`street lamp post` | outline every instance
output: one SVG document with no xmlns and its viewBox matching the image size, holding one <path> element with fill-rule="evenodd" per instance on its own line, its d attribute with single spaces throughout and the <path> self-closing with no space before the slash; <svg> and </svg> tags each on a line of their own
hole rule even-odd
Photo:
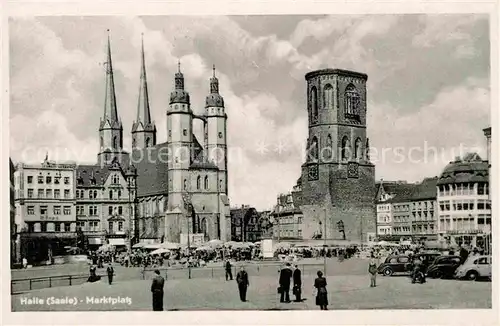
<svg viewBox="0 0 500 326">
<path fill-rule="evenodd" d="M 326 205 L 324 208 L 324 246 L 324 273 L 326 277 L 327 259 L 326 261 L 327 254 L 326 256 L 327 240 L 326 242 L 327 234 L 327 216 Z"/>
<path fill-rule="evenodd" d="M 193 218 L 192 217 L 194 213 L 194 208 L 191 202 L 190 194 L 189 193 L 185 193 L 184 200 L 186 210 L 187 224 L 187 240 L 188 260 L 188 278 L 191 279 L 191 267 L 190 260 L 191 256 L 190 237 L 190 229 L 189 220 Z"/>
</svg>

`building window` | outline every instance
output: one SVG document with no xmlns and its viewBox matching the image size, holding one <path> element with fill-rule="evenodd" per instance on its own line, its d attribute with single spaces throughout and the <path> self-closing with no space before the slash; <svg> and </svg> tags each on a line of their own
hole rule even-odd
<svg viewBox="0 0 500 326">
<path fill-rule="evenodd" d="M 117 198 L 120 199 L 121 197 L 121 192 L 119 189 L 118 192 Z"/>
<path fill-rule="evenodd" d="M 55 206 L 54 205 L 53 210 L 54 215 L 60 215 L 61 213 L 61 206 Z"/>
<path fill-rule="evenodd" d="M 94 198 L 97 199 L 98 198 L 98 194 L 97 190 L 94 190 Z"/>
<path fill-rule="evenodd" d="M 64 231 L 66 232 L 70 232 L 71 230 L 71 223 L 64 223 Z"/>
<path fill-rule="evenodd" d="M 49 176 L 47 176 L 46 179 L 46 184 L 51 184 L 52 182 L 52 178 Z"/>
<path fill-rule="evenodd" d="M 345 96 L 345 112 L 346 116 L 359 116 L 360 97 L 354 85 L 351 84 L 346 87 Z"/>
<path fill-rule="evenodd" d="M 55 223 L 54 227 L 54 231 L 56 232 L 60 232 L 61 230 L 60 226 L 62 226 L 58 223 Z"/>
<path fill-rule="evenodd" d="M 201 176 L 198 176 L 197 179 L 197 189 L 199 190 L 201 187 Z"/>
<path fill-rule="evenodd" d="M 63 211 L 64 215 L 71 215 L 71 206 L 64 206 Z"/>
<path fill-rule="evenodd" d="M 55 178 L 54 176 L 54 184 L 60 184 L 60 177 L 56 176 Z"/>
<path fill-rule="evenodd" d="M 64 197 L 65 199 L 69 199 L 70 197 L 70 191 L 69 189 L 65 189 L 64 192 Z"/>
<path fill-rule="evenodd" d="M 28 184 L 32 184 L 33 182 L 33 176 L 27 176 L 27 182 Z"/>
<path fill-rule="evenodd" d="M 48 207 L 46 206 L 41 206 L 40 209 L 40 214 L 43 215 L 47 215 Z"/>
<path fill-rule="evenodd" d="M 38 189 L 38 198 L 44 198 L 44 190 L 42 189 Z"/>
<path fill-rule="evenodd" d="M 46 198 L 52 198 L 52 189 L 47 189 L 46 192 Z"/>
<path fill-rule="evenodd" d="M 55 199 L 59 199 L 60 197 L 60 191 L 59 189 L 55 189 L 54 192 L 54 197 Z"/>
<path fill-rule="evenodd" d="M 146 139 L 146 146 L 144 147 L 148 148 L 150 145 L 150 139 L 148 136 Z"/>
<path fill-rule="evenodd" d="M 70 178 L 68 177 L 64 177 L 64 184 L 68 185 L 69 183 L 70 185 Z"/>
<path fill-rule="evenodd" d="M 123 223 L 124 222 L 120 221 L 118 223 L 118 231 L 123 231 Z"/>
<path fill-rule="evenodd" d="M 33 196 L 34 190 L 32 189 L 28 189 L 28 198 L 33 198 Z"/>
<path fill-rule="evenodd" d="M 187 190 L 187 179 L 184 179 L 183 184 L 183 189 L 186 190 Z"/>
<path fill-rule="evenodd" d="M 355 158 L 359 160 L 360 159 L 362 158 L 361 140 L 360 138 L 359 138 L 358 138 L 355 143 L 355 150 L 354 155 L 355 153 Z"/>
<path fill-rule="evenodd" d="M 110 221 L 108 223 L 108 228 L 110 233 L 113 233 L 113 223 L 114 222 Z"/>
<path fill-rule="evenodd" d="M 187 129 L 183 129 L 183 135 L 186 136 L 187 136 Z"/>
<path fill-rule="evenodd" d="M 89 206 L 89 214 L 90 216 L 94 216 L 98 215 L 97 206 Z"/>
<path fill-rule="evenodd" d="M 342 139 L 342 146 L 341 150 L 342 154 L 342 159 L 343 161 L 348 160 L 349 151 L 350 149 L 349 145 L 349 141 L 346 135 Z"/>
<path fill-rule="evenodd" d="M 209 188 L 209 180 L 208 176 L 205 176 L 204 182 L 204 186 L 205 190 L 208 190 Z"/>
<path fill-rule="evenodd" d="M 37 180 L 38 184 L 43 184 L 44 182 L 43 176 L 38 176 Z"/>
<path fill-rule="evenodd" d="M 121 215 L 122 215 L 123 211 L 123 207 L 122 206 L 118 206 L 118 214 Z"/>
<path fill-rule="evenodd" d="M 93 190 L 89 190 L 89 199 L 93 199 L 94 198 L 93 195 L 93 193 L 94 195 Z"/>
<path fill-rule="evenodd" d="M 325 159 L 332 159 L 333 155 L 333 145 L 332 136 L 330 135 L 328 135 L 326 141 L 326 150 L 327 150 Z"/>
<path fill-rule="evenodd" d="M 220 132 L 219 131 L 218 136 L 221 140 L 223 138 L 223 134 L 224 133 Z"/>
<path fill-rule="evenodd" d="M 35 214 L 34 210 L 35 212 L 34 206 L 28 206 L 27 209 L 27 214 L 29 215 L 33 215 Z"/>
<path fill-rule="evenodd" d="M 113 215 L 113 208 L 114 207 L 110 206 L 108 208 L 108 215 Z"/>
<path fill-rule="evenodd" d="M 333 88 L 331 84 L 326 84 L 323 91 L 323 96 L 324 108 L 327 109 L 333 109 Z"/>
<path fill-rule="evenodd" d="M 111 190 L 109 190 L 109 199 L 113 199 L 113 191 Z"/>
<path fill-rule="evenodd" d="M 114 174 L 112 178 L 112 183 L 115 184 L 119 184 L 119 176 L 116 174 Z"/>
<path fill-rule="evenodd" d="M 317 91 L 316 87 L 313 86 L 311 89 L 310 96 L 310 101 L 311 113 L 312 123 L 313 123 L 317 122 L 318 116 L 318 108 Z"/>
<path fill-rule="evenodd" d="M 84 215 L 84 206 L 82 205 L 77 205 L 76 208 L 76 212 L 77 216 Z"/>
</svg>

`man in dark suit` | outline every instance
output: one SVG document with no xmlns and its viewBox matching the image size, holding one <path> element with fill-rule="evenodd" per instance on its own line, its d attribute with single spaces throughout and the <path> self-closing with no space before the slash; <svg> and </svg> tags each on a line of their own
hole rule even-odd
<svg viewBox="0 0 500 326">
<path fill-rule="evenodd" d="M 294 301 L 298 302 L 301 302 L 301 288 L 302 284 L 301 277 L 301 271 L 296 264 L 293 273 L 293 285 L 294 283 L 293 292 L 294 296 L 295 294 L 296 300 Z"/>
<path fill-rule="evenodd" d="M 111 286 L 112 283 L 114 274 L 114 270 L 110 262 L 107 268 L 108 281 Z"/>
<path fill-rule="evenodd" d="M 247 289 L 249 285 L 249 280 L 248 275 L 243 266 L 242 266 L 236 277 L 236 281 L 238 285 L 239 294 L 241 302 L 246 302 L 246 297 Z"/>
<path fill-rule="evenodd" d="M 229 259 L 226 262 L 225 267 L 225 271 L 226 281 L 231 280 L 233 280 L 232 271 L 232 267 L 230 262 Z"/>
<path fill-rule="evenodd" d="M 293 273 L 290 267 L 292 265 L 288 262 L 285 267 L 280 271 L 279 283 L 280 289 L 280 302 L 284 302 L 289 303 L 290 301 L 290 295 L 289 295 L 291 279 Z"/>
<path fill-rule="evenodd" d="M 163 311 L 164 285 L 165 281 L 163 277 L 160 275 L 160 271 L 159 270 L 155 270 L 155 275 L 152 281 L 151 287 L 152 297 L 153 311 Z"/>
</svg>

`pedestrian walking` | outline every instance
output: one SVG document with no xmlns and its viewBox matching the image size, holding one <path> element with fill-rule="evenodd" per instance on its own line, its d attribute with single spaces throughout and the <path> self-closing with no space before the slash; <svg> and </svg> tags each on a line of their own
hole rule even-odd
<svg viewBox="0 0 500 326">
<path fill-rule="evenodd" d="M 225 267 L 225 271 L 226 281 L 231 280 L 233 280 L 232 271 L 232 267 L 230 262 L 229 259 L 226 262 Z"/>
<path fill-rule="evenodd" d="M 368 271 L 370 275 L 370 287 L 376 287 L 376 283 L 377 267 L 377 263 L 375 259 L 374 255 L 372 255 L 370 260 L 369 265 Z"/>
<path fill-rule="evenodd" d="M 325 277 L 323 277 L 323 273 L 320 271 L 318 271 L 317 274 L 318 277 L 315 279 L 314 286 L 316 294 L 316 305 L 320 306 L 321 311 L 322 310 L 329 310 L 327 309 L 328 303 L 328 298 L 326 286 L 327 286 L 327 282 Z"/>
<path fill-rule="evenodd" d="M 248 275 L 243 266 L 242 266 L 236 277 L 236 281 L 238 285 L 238 289 L 241 302 L 246 302 L 246 299 L 247 289 L 249 285 L 249 280 Z"/>
<path fill-rule="evenodd" d="M 301 288 L 302 284 L 301 275 L 301 271 L 298 267 L 296 264 L 293 273 L 293 295 L 294 293 L 296 300 L 294 301 L 298 302 L 301 302 Z"/>
<path fill-rule="evenodd" d="M 157 269 L 154 271 L 155 275 L 153 279 L 151 285 L 152 299 L 153 311 L 163 311 L 164 286 L 165 282 L 164 278 L 160 275 L 160 271 Z"/>
<path fill-rule="evenodd" d="M 110 262 L 107 268 L 108 281 L 111 286 L 112 283 L 114 274 L 114 270 L 111 263 Z"/>
<path fill-rule="evenodd" d="M 283 303 L 290 303 L 290 285 L 293 274 L 293 273 L 290 267 L 291 265 L 290 263 L 286 263 L 286 265 L 280 272 L 279 280 L 280 298 L 280 302 Z"/>
</svg>

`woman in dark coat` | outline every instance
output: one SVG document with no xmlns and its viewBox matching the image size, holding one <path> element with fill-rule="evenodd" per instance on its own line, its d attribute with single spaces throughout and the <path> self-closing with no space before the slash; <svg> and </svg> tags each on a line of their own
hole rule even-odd
<svg viewBox="0 0 500 326">
<path fill-rule="evenodd" d="M 323 277 L 323 273 L 320 271 L 318 271 L 317 274 L 318 277 L 315 279 L 314 286 L 316 289 L 316 305 L 320 306 L 321 310 L 328 310 L 327 307 L 328 303 L 327 288 L 326 290 L 327 283 L 326 278 Z"/>
</svg>

